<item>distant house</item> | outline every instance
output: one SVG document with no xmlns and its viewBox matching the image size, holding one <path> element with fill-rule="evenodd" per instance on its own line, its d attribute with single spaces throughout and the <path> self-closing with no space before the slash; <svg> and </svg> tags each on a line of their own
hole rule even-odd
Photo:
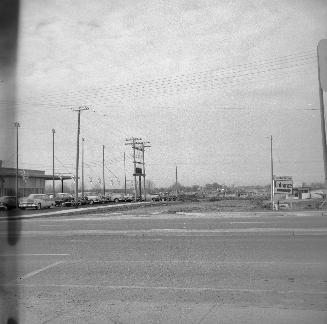
<svg viewBox="0 0 327 324">
<path fill-rule="evenodd" d="M 306 186 L 307 187 L 301 187 L 293 188 L 293 195 L 295 199 L 307 199 L 311 198 L 311 188 Z"/>
</svg>

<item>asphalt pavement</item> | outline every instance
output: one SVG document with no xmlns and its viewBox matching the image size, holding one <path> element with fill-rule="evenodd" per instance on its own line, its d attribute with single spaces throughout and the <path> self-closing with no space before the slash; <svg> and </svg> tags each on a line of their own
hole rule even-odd
<svg viewBox="0 0 327 324">
<path fill-rule="evenodd" d="M 1 288 L 12 297 L 16 294 L 18 305 L 19 323 L 231 323 L 327 323 L 327 216 L 320 212 L 221 212 L 178 212 L 170 213 L 162 206 L 150 206 L 135 210 L 107 211 L 51 217 L 16 220 L 5 223 L 17 237 L 18 244 L 0 255 L 2 262 L 10 270 L 1 279 Z M 1 239 L 5 240 L 8 234 L 2 225 Z"/>
</svg>

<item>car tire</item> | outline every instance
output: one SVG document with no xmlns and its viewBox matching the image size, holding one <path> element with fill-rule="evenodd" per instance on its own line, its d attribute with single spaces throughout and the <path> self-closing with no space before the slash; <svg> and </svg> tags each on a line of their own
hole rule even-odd
<svg viewBox="0 0 327 324">
<path fill-rule="evenodd" d="M 118 203 L 119 201 L 118 197 L 117 199 L 116 197 L 114 200 L 115 203 Z"/>
</svg>

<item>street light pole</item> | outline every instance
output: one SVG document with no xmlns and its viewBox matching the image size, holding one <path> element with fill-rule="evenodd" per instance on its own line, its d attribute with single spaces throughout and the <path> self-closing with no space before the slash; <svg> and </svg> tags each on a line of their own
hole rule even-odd
<svg viewBox="0 0 327 324">
<path fill-rule="evenodd" d="M 126 185 L 126 180 L 127 182 L 126 177 L 126 155 L 124 151 L 124 189 L 125 197 L 127 192 Z"/>
<path fill-rule="evenodd" d="M 15 122 L 14 125 L 16 128 L 16 189 L 16 207 L 17 209 L 19 205 L 18 198 L 18 180 L 19 180 L 18 175 L 19 164 L 18 163 L 19 149 L 19 145 L 18 130 L 20 126 L 21 125 L 17 122 Z"/>
<path fill-rule="evenodd" d="M 272 143 L 273 139 L 272 138 L 272 134 L 270 137 L 270 152 L 271 168 L 271 200 L 272 210 L 274 210 L 274 183 L 273 160 L 273 154 Z"/>
<path fill-rule="evenodd" d="M 78 177 L 79 159 L 79 145 L 80 127 L 80 115 L 82 110 L 87 110 L 90 108 L 86 106 L 82 106 L 74 110 L 78 112 L 78 118 L 77 137 L 77 145 L 76 164 L 76 176 L 75 181 L 76 186 L 75 191 L 75 198 L 76 208 L 78 205 L 77 206 L 78 200 Z"/>
<path fill-rule="evenodd" d="M 54 139 L 55 129 L 52 129 L 52 135 L 53 135 L 52 137 L 53 141 L 52 145 L 53 149 L 53 157 L 52 155 L 53 159 L 52 164 L 53 168 L 52 172 L 53 188 L 53 199 L 55 196 L 55 186 L 54 171 L 54 167 L 55 169 L 54 164 Z"/>
</svg>

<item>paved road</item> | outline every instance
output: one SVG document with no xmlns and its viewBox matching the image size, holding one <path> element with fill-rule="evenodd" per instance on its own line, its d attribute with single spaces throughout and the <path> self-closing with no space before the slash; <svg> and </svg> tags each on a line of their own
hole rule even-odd
<svg viewBox="0 0 327 324">
<path fill-rule="evenodd" d="M 0 257 L 17 270 L 8 275 L 2 282 L 3 287 L 9 290 L 18 287 L 19 305 L 21 323 L 235 323 L 327 323 L 327 216 L 319 213 L 185 213 L 166 213 L 162 207 L 149 207 L 133 211 L 67 216 L 24 220 L 20 222 L 20 237 L 15 253 L 3 252 Z"/>
</svg>

